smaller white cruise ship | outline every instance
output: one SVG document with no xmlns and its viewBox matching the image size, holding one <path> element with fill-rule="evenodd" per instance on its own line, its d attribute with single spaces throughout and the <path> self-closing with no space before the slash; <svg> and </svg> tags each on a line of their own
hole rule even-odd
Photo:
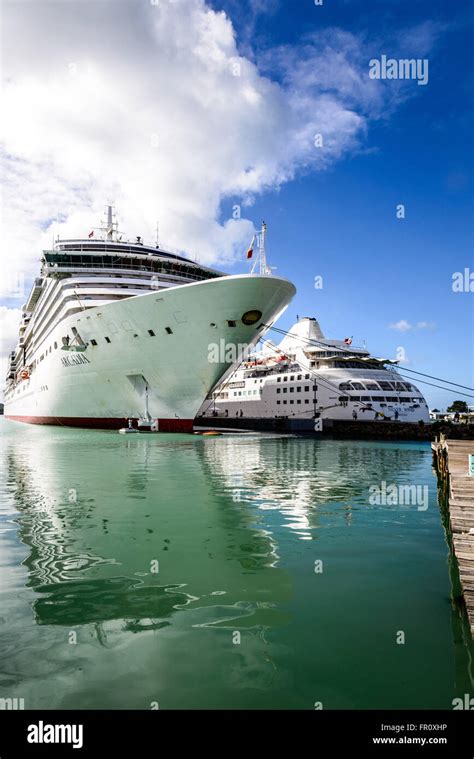
<svg viewBox="0 0 474 759">
<path fill-rule="evenodd" d="M 324 420 L 380 420 L 387 419 L 414 423 L 430 421 L 427 403 L 420 390 L 400 375 L 396 367 L 397 361 L 372 356 L 367 349 L 352 346 L 351 340 L 326 340 L 316 318 L 305 317 L 300 319 L 289 331 L 278 346 L 267 340 L 263 340 L 263 350 L 252 354 L 221 382 L 207 398 L 197 416 L 207 418 L 225 417 L 231 419 L 285 419 L 289 430 L 323 430 Z"/>
</svg>

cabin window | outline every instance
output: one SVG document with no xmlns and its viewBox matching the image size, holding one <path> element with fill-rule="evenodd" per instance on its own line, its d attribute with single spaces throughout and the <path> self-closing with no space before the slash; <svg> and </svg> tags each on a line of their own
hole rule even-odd
<svg viewBox="0 0 474 759">
<path fill-rule="evenodd" d="M 280 392 L 281 394 L 281 389 L 279 388 L 278 387 L 276 391 L 278 395 Z"/>
<path fill-rule="evenodd" d="M 229 327 L 234 328 L 236 327 L 236 321 L 234 320 L 227 320 L 227 323 Z"/>
<path fill-rule="evenodd" d="M 302 375 L 298 375 L 297 378 L 299 380 L 303 379 L 302 378 Z"/>
<path fill-rule="evenodd" d="M 299 386 L 297 388 L 297 392 L 301 392 L 302 388 L 303 387 Z"/>
<path fill-rule="evenodd" d="M 285 376 L 283 379 L 284 382 L 287 382 L 288 380 L 288 376 Z"/>
<path fill-rule="evenodd" d="M 54 348 L 57 349 L 57 342 L 54 342 Z"/>
<path fill-rule="evenodd" d="M 315 385 L 317 384 L 313 385 L 313 391 L 316 391 L 317 389 L 317 385 Z"/>
<path fill-rule="evenodd" d="M 279 400 L 277 400 L 277 405 L 280 405 L 281 403 L 281 401 Z"/>
<path fill-rule="evenodd" d="M 111 342 L 110 338 L 106 336 L 105 339 L 105 340 L 107 343 L 111 343 Z"/>
<path fill-rule="evenodd" d="M 97 345 L 97 341 L 95 339 L 91 339 L 90 342 L 91 345 L 95 346 Z"/>
<path fill-rule="evenodd" d="M 283 393 L 287 393 L 288 391 L 287 387 L 286 389 L 285 387 L 283 390 Z"/>
<path fill-rule="evenodd" d="M 171 328 L 170 327 L 166 327 L 165 330 L 167 334 L 173 334 L 173 332 Z"/>
<path fill-rule="evenodd" d="M 289 404 L 290 402 L 290 405 L 294 404 L 294 400 L 290 400 Z"/>
<path fill-rule="evenodd" d="M 309 379 L 310 377 L 310 375 L 309 374 L 305 374 L 305 379 Z"/>
<path fill-rule="evenodd" d="M 310 386 L 305 386 L 304 389 L 306 392 L 310 391 Z"/>
<path fill-rule="evenodd" d="M 290 393 L 294 393 L 294 387 L 290 387 Z"/>
<path fill-rule="evenodd" d="M 309 404 L 309 400 L 307 399 L 304 400 L 305 404 Z"/>
</svg>

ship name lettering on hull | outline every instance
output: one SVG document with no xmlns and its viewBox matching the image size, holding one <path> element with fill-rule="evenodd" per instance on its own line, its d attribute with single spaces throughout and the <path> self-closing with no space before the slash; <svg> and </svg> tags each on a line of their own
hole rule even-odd
<svg viewBox="0 0 474 759">
<path fill-rule="evenodd" d="M 82 364 L 90 363 L 89 359 L 81 354 L 74 355 L 61 358 L 62 365 L 66 367 L 71 366 Z"/>
</svg>

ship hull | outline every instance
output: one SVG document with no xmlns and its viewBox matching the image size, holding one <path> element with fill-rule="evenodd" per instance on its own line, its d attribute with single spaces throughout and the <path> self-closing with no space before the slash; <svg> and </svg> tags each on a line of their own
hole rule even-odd
<svg viewBox="0 0 474 759">
<path fill-rule="evenodd" d="M 293 285 L 283 278 L 236 275 L 156 291 L 77 312 L 60 322 L 36 353 L 37 363 L 29 378 L 21 381 L 5 400 L 5 416 L 13 420 L 29 423 L 112 429 L 124 426 L 126 419 L 144 418 L 147 408 L 150 418 L 159 420 L 161 431 L 191 431 L 193 419 L 207 394 L 232 364 L 239 347 L 253 344 L 262 332 L 259 325 L 272 323 L 286 307 L 295 293 Z M 69 349 L 63 350 L 63 337 L 73 338 L 73 327 L 86 345 L 85 350 L 75 350 L 74 339 L 70 339 Z M 241 315 L 252 310 L 262 311 L 262 317 L 253 325 L 244 325 Z"/>
<path fill-rule="evenodd" d="M 96 417 L 59 417 L 49 416 L 45 417 L 37 416 L 7 415 L 5 418 L 14 421 L 30 424 L 61 426 L 98 429 L 105 430 L 109 429 L 114 430 L 127 427 L 130 418 L 133 422 L 133 417 Z M 165 418 L 157 418 L 158 426 L 158 430 L 162 432 L 172 432 L 191 433 L 193 430 L 194 420 L 177 418 L 173 419 Z"/>
</svg>

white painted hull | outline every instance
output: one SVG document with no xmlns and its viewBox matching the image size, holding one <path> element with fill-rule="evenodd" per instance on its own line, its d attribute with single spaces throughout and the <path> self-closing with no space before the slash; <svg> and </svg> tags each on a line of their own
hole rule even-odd
<svg viewBox="0 0 474 759">
<path fill-rule="evenodd" d="M 422 420 L 425 424 L 430 422 L 428 406 L 423 405 L 416 409 L 408 409 L 402 404 L 382 404 L 372 403 L 373 410 L 362 411 L 359 404 L 348 403 L 345 407 L 335 404 L 334 398 L 320 385 L 318 389 L 318 404 L 329 406 L 329 408 L 321 414 L 322 420 L 339 420 L 354 421 L 353 410 L 357 412 L 357 419 L 361 421 L 373 421 L 376 413 L 392 416 L 398 411 L 398 421 L 416 423 Z M 218 409 L 217 417 L 233 419 L 239 418 L 260 419 L 266 419 L 287 418 L 295 422 L 314 419 L 315 414 L 314 405 L 311 400 L 305 407 L 298 404 L 284 410 L 273 401 L 255 400 L 246 400 L 245 403 L 231 400 L 225 401 L 219 400 L 215 402 Z M 213 401 L 206 400 L 199 412 L 208 420 L 213 417 Z"/>
<path fill-rule="evenodd" d="M 30 378 L 20 382 L 12 396 L 5 398 L 5 416 L 19 421 L 80 426 L 116 427 L 123 425 L 125 419 L 144 417 L 146 403 L 144 386 L 137 378 L 145 377 L 149 387 L 148 410 L 152 418 L 170 422 L 170 428 L 180 429 L 179 419 L 191 423 L 206 395 L 232 364 L 220 355 L 218 361 L 210 361 L 210 345 L 224 341 L 226 345 L 249 344 L 256 340 L 259 325 L 272 323 L 292 299 L 296 289 L 288 281 L 274 277 L 236 275 L 155 291 L 75 313 L 59 323 L 49 338 L 44 359 L 37 364 Z M 82 353 L 62 350 L 62 337 L 72 334 L 72 327 L 76 328 L 88 348 Z M 245 312 L 256 309 L 262 312 L 262 318 L 253 326 L 245 326 L 240 319 Z M 234 319 L 236 327 L 228 326 Z M 43 345 L 38 352 L 44 353 Z"/>
</svg>

